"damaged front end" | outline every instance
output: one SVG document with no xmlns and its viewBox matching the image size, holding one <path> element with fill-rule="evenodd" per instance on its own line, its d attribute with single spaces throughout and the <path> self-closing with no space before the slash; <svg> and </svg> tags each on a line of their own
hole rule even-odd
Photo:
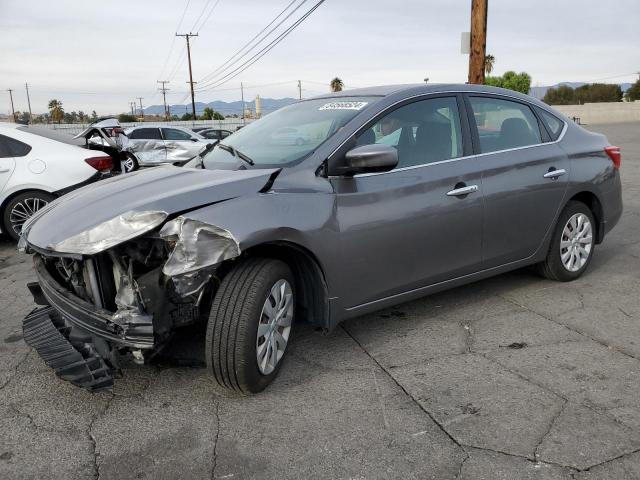
<svg viewBox="0 0 640 480">
<path fill-rule="evenodd" d="M 158 352 L 176 329 L 205 319 L 218 271 L 222 262 L 240 255 L 239 244 L 230 232 L 222 228 L 180 216 L 159 227 L 168 216 L 163 212 L 124 213 L 97 228 L 84 232 L 46 250 L 30 247 L 26 241 L 25 249 L 34 252 L 34 262 L 38 283 L 28 284 L 36 303 L 43 306 L 26 317 L 24 324 L 25 339 L 62 378 L 93 391 L 109 388 L 113 385 L 113 374 L 119 370 L 118 358 L 122 354 L 131 354 L 136 362 L 143 362 Z"/>
</svg>

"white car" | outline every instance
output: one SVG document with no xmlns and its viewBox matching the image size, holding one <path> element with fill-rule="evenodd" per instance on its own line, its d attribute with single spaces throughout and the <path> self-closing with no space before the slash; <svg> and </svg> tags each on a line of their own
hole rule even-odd
<svg viewBox="0 0 640 480">
<path fill-rule="evenodd" d="M 78 141 L 69 136 L 43 128 L 8 123 L 0 124 L 0 213 L 1 217 L 0 230 L 15 239 L 19 237 L 23 223 L 34 213 L 53 199 L 76 188 L 101 179 L 109 175 L 113 165 L 113 158 L 101 151 L 89 150 L 77 145 Z"/>
<path fill-rule="evenodd" d="M 132 165 L 130 169 L 127 163 L 127 171 L 134 170 L 140 167 L 152 166 L 169 163 L 176 164 L 182 164 L 194 158 L 206 148 L 208 144 L 217 142 L 213 140 L 208 140 L 193 131 L 180 127 L 139 126 L 125 130 L 128 140 L 123 148 L 127 155 L 128 160 Z"/>
</svg>

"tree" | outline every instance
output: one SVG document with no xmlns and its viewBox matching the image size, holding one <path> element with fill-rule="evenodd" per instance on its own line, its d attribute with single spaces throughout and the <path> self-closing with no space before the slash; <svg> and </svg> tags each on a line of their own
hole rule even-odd
<svg viewBox="0 0 640 480">
<path fill-rule="evenodd" d="M 530 75 L 525 72 L 517 73 L 513 71 L 507 71 L 503 76 L 487 77 L 485 79 L 485 84 L 488 85 L 513 90 L 527 95 L 530 89 L 531 81 Z"/>
<path fill-rule="evenodd" d="M 137 121 L 136 117 L 129 114 L 123 113 L 122 113 L 118 115 L 118 121 L 124 123 L 132 123 Z"/>
<path fill-rule="evenodd" d="M 48 107 L 50 113 L 52 121 L 60 123 L 64 117 L 64 111 L 62 102 L 56 99 L 49 100 Z"/>
<path fill-rule="evenodd" d="M 209 107 L 205 107 L 203 111 L 203 113 L 200 119 L 205 120 L 212 120 L 213 118 L 214 113 L 215 113 L 213 109 Z"/>
<path fill-rule="evenodd" d="M 94 122 L 96 121 L 98 117 L 97 114 L 95 110 L 93 110 L 91 114 L 91 121 Z"/>
<path fill-rule="evenodd" d="M 225 118 L 222 114 L 216 111 L 214 111 L 213 116 L 213 120 L 224 120 Z"/>
<path fill-rule="evenodd" d="M 330 82 L 330 86 L 331 92 L 339 92 L 343 90 L 344 84 L 342 80 L 338 77 L 334 77 Z"/>
<path fill-rule="evenodd" d="M 640 100 L 640 79 L 634 83 L 626 92 L 625 94 L 625 98 L 629 101 L 635 101 Z"/>
<path fill-rule="evenodd" d="M 193 115 L 190 113 L 184 113 L 180 119 L 180 120 L 184 121 L 188 121 L 193 120 Z"/>
<path fill-rule="evenodd" d="M 550 105 L 571 105 L 576 103 L 575 97 L 575 93 L 574 89 L 566 85 L 562 85 L 556 88 L 549 88 L 545 94 L 542 100 L 546 103 Z"/>
<path fill-rule="evenodd" d="M 495 62 L 495 58 L 493 55 L 489 54 L 490 55 L 485 55 L 485 59 L 484 66 L 486 76 L 490 75 L 492 73 Z"/>
<path fill-rule="evenodd" d="M 622 101 L 622 91 L 619 85 L 615 84 L 594 83 L 583 85 L 575 89 L 575 97 L 578 104 L 606 102 L 618 102 Z"/>
</svg>

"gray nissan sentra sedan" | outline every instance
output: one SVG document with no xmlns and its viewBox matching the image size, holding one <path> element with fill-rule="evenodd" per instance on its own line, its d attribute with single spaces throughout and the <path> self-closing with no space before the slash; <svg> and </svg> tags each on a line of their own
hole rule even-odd
<svg viewBox="0 0 640 480">
<path fill-rule="evenodd" d="M 610 145 L 605 136 L 588 132 L 542 102 L 511 91 L 474 85 L 378 86 L 299 101 L 247 126 L 206 152 L 191 168 L 161 167 L 114 178 L 74 192 L 48 205 L 24 225 L 20 248 L 33 255 L 38 281 L 28 285 L 38 307 L 24 319 L 24 338 L 61 378 L 94 391 L 111 387 L 121 354 L 142 363 L 152 358 L 179 327 L 206 322 L 206 361 L 218 384 L 242 393 L 259 392 L 279 373 L 295 323 L 304 320 L 329 331 L 345 319 L 527 265 L 536 265 L 543 276 L 560 281 L 573 281 L 586 271 L 596 248 L 621 217 L 620 149 Z M 273 136 L 287 127 L 304 133 L 305 142 L 272 142 Z"/>
</svg>

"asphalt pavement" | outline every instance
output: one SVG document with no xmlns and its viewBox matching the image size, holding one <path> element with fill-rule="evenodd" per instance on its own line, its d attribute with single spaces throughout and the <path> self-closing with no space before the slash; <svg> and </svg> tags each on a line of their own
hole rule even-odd
<svg viewBox="0 0 640 480">
<path fill-rule="evenodd" d="M 524 269 L 355 319 L 327 335 L 301 324 L 278 380 L 262 394 L 246 398 L 220 393 L 202 365 L 203 338 L 197 329 L 183 332 L 175 341 L 175 348 L 152 365 L 127 364 L 112 393 L 91 394 L 60 380 L 22 340 L 21 320 L 34 306 L 25 285 L 33 276 L 29 257 L 19 254 L 7 237 L 0 239 L 0 478 L 5 479 L 307 479 L 571 479 L 640 479 L 640 123 L 587 127 L 603 133 L 623 149 L 624 216 L 596 252 L 587 274 L 572 284 L 544 280 Z"/>
</svg>

